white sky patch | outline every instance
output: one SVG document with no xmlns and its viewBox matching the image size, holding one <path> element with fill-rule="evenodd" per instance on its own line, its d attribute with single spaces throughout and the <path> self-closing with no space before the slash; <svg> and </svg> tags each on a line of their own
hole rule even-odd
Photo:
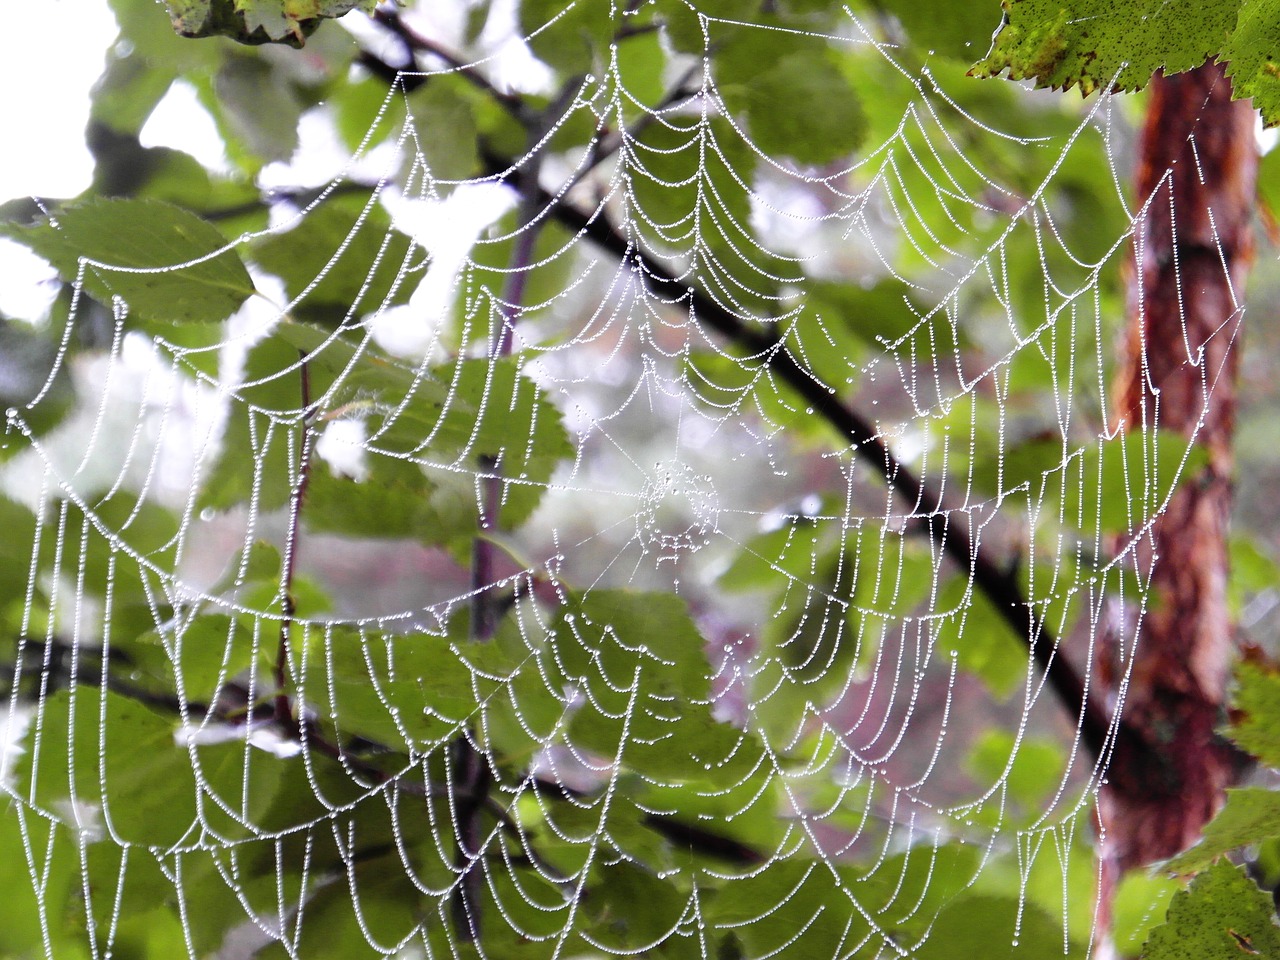
<svg viewBox="0 0 1280 960">
<path fill-rule="evenodd" d="M 514 206 L 514 196 L 509 189 L 492 182 L 461 186 L 442 200 L 405 199 L 389 192 L 384 199 L 396 226 L 428 250 L 433 260 L 407 305 L 387 310 L 372 320 L 373 339 L 384 349 L 401 356 L 444 356 L 440 335 L 456 298 L 458 277 L 479 234 Z"/>
<path fill-rule="evenodd" d="M 1280 128 L 1268 128 L 1263 125 L 1260 113 L 1255 119 L 1255 137 L 1261 154 L 1265 155 L 1275 148 L 1280 138 Z"/>
<path fill-rule="evenodd" d="M 0 285 L 0 315 L 35 322 L 45 317 L 57 296 L 56 273 L 48 262 L 17 242 L 0 237 L 0 276 L 5 279 Z"/>
<path fill-rule="evenodd" d="M 323 186 L 336 179 L 348 177 L 367 182 L 394 178 L 400 166 L 400 151 L 393 142 L 381 143 L 355 159 L 338 136 L 330 109 L 323 105 L 303 113 L 298 126 L 298 146 L 289 161 L 269 163 L 258 175 L 258 186 L 265 190 Z"/>
<path fill-rule="evenodd" d="M 125 335 L 119 353 L 78 357 L 70 364 L 70 372 L 83 405 L 30 448 L 18 453 L 0 469 L 0 492 L 36 511 L 41 508 L 39 498 L 45 472 L 80 496 L 99 496 L 118 487 L 147 491 L 155 501 L 179 511 L 186 505 L 198 462 L 220 427 L 224 412 L 215 391 L 180 374 L 167 354 L 139 333 Z"/>
<path fill-rule="evenodd" d="M 519 28 L 517 6 L 514 0 L 493 0 L 488 20 L 478 40 L 478 45 L 487 57 L 491 57 L 491 77 L 499 87 L 511 91 L 529 93 L 545 93 L 554 88 L 554 74 L 546 64 L 536 58 L 523 38 Z"/>
<path fill-rule="evenodd" d="M 117 34 L 117 26 L 108 4 L 101 0 L 44 0 L 38 3 L 5 3 L 4 28 L 0 48 L 0 88 L 8 93 L 0 99 L 0 126 L 10 136 L 5 150 L 0 151 L 0 199 L 29 195 L 71 198 L 86 189 L 91 181 L 92 159 L 83 141 L 89 108 L 88 91 L 101 72 L 105 51 Z"/>
<path fill-rule="evenodd" d="M 366 461 L 364 445 L 367 438 L 367 430 L 363 420 L 349 419 L 340 419 L 329 422 L 316 444 L 316 452 L 329 466 L 335 474 L 352 478 L 358 482 L 367 479 L 369 470 Z"/>
<path fill-rule="evenodd" d="M 229 173 L 231 168 L 227 158 L 223 142 L 212 117 L 199 101 L 197 91 L 183 79 L 174 82 L 165 96 L 151 114 L 138 137 L 144 147 L 167 147 L 185 152 L 193 156 L 204 166 L 214 172 Z"/>
</svg>

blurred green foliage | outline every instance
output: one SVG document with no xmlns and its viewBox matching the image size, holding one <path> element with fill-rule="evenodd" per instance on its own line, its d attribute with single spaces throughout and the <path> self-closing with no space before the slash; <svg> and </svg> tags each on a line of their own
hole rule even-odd
<svg viewBox="0 0 1280 960">
<path fill-rule="evenodd" d="M 580 457 L 566 417 L 515 355 L 406 361 L 368 336 L 361 318 L 408 304 L 429 256 L 369 186 L 260 190 L 263 169 L 294 156 L 304 116 L 324 115 L 341 141 L 366 153 L 413 135 L 393 166 L 406 190 L 429 179 L 435 200 L 536 148 L 575 163 L 608 142 L 631 167 L 618 214 L 633 245 L 685 266 L 680 280 L 775 330 L 808 372 L 842 396 L 862 399 L 850 371 L 879 359 L 919 370 L 920 463 L 1016 515 L 1058 562 L 1027 562 L 1017 581 L 1061 636 L 1106 592 L 1138 589 L 1100 556 L 1103 538 L 1141 525 L 1204 458 L 1200 449 L 1152 430 L 1106 439 L 1102 375 L 1074 385 L 1083 412 L 1070 424 L 1054 411 L 1055 391 L 1113 331 L 1094 328 L 1124 313 L 1119 271 L 1102 269 L 1128 227 L 1101 136 L 1080 135 L 1077 110 L 965 77 L 999 12 L 943 2 L 857 4 L 868 34 L 850 40 L 847 14 L 819 0 L 608 3 L 523 0 L 518 27 L 562 94 L 512 94 L 431 59 L 425 82 L 381 76 L 374 55 L 326 19 L 367 3 L 170 3 L 191 43 L 175 36 L 152 0 L 112 0 L 122 33 L 93 92 L 94 189 L 2 232 L 47 259 L 84 302 L 60 298 L 45 329 L 5 322 L 0 352 L 26 355 L 44 387 L 7 377 L 0 392 L 28 429 L 10 428 L 4 454 L 14 458 L 78 409 L 60 366 L 102 350 L 64 335 L 95 308 L 168 347 L 181 374 L 204 383 L 218 376 L 220 344 L 240 337 L 244 357 L 220 443 L 181 510 L 116 484 L 66 484 L 37 504 L 0 500 L 2 621 L 15 642 L 10 694 L 31 716 L 0 829 L 0 952 L 7 956 L 214 955 L 253 910 L 277 923 L 254 956 L 352 957 L 419 947 L 433 955 L 531 958 L 625 952 L 654 957 L 1086 956 L 1096 882 L 1068 744 L 975 720 L 961 777 L 987 792 L 969 808 L 917 804 L 828 724 L 828 711 L 906 638 L 903 623 L 924 611 L 933 633 L 897 670 L 954 669 L 999 704 L 1017 700 L 1029 681 L 1026 646 L 973 583 L 909 526 L 820 524 L 801 510 L 737 547 L 716 589 L 772 611 L 756 640 L 750 717 L 720 714 L 703 614 L 679 594 L 535 584 L 505 599 L 491 644 L 474 643 L 466 609 L 439 625 L 337 620 L 332 599 L 264 541 L 243 544 L 209 605 L 164 590 L 194 516 L 298 510 L 309 533 L 430 546 L 465 564 L 478 544 L 532 520 L 553 477 Z M 1261 0 L 1234 5 L 1202 3 L 1199 17 L 1089 16 L 1089 31 L 1055 6 L 1020 0 L 979 69 L 1061 86 L 1126 85 L 1229 48 L 1268 108 Z M 1201 844 L 1168 867 L 1203 871 L 1184 892 L 1163 877 L 1132 880 L 1116 910 L 1116 940 L 1153 958 L 1279 950 L 1264 895 L 1220 855 L 1280 837 L 1276 793 L 1237 790 Z M 882 247 L 854 276 L 769 248 L 757 198 L 776 169 L 811 177 L 843 169 L 848 195 L 876 183 L 884 206 L 865 215 Z M 520 306 L 553 302 L 576 283 L 569 230 L 549 223 L 523 255 L 520 212 L 509 212 L 476 239 L 439 336 L 446 354 L 502 306 L 514 262 L 524 275 Z M 795 441 L 796 456 L 831 448 L 832 432 L 759 357 L 721 341 L 678 354 L 690 390 L 707 410 L 742 410 Z M 448 918 L 458 883 L 453 746 L 465 735 L 480 748 L 504 792 L 483 806 L 482 936 L 471 944 Z M 176 149 L 141 146 L 139 131 L 175 82 L 189 83 L 216 123 L 231 171 L 211 171 Z M 1273 765 L 1280 710 L 1272 669 L 1243 666 L 1234 738 Z M 276 673 L 290 677 L 301 725 L 267 750 L 200 736 L 269 717 Z M 305 458 L 319 430 L 346 421 L 363 429 L 359 470 Z M 532 760 L 549 743 L 597 773 L 592 789 L 563 787 Z M 232 331 L 238 309 L 282 289 L 279 320 L 250 338 Z M 959 299 L 954 282 L 977 252 L 999 248 L 999 277 Z M 875 841 L 869 856 L 826 857 L 812 823 Z M 1250 590 L 1275 580 L 1265 552 L 1243 539 L 1233 555 Z M 77 598 L 101 608 L 100 636 L 81 637 L 81 604 L 64 601 L 70 569 Z M 496 525 L 482 530 L 485 479 L 502 499 Z M 466 42 L 476 44 L 490 4 L 472 3 Z M 841 514 L 843 491 L 832 483 L 814 514 Z M 240 47 L 228 39 L 306 45 L 302 53 Z M 1171 900 L 1167 924 L 1141 908 Z M 1095 300 L 1086 310 L 1064 292 L 1084 288 Z M 1070 137 L 1066 153 L 1037 147 Z"/>
</svg>

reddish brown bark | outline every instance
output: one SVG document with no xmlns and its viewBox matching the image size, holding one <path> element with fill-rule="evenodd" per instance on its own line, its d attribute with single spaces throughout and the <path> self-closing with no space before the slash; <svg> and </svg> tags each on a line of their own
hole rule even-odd
<svg viewBox="0 0 1280 960">
<path fill-rule="evenodd" d="M 1208 65 L 1185 74 L 1155 80 L 1141 144 L 1137 182 L 1138 204 L 1152 198 L 1137 222 L 1134 268 L 1130 282 L 1129 333 L 1115 388 L 1117 426 L 1130 431 L 1157 424 L 1161 432 L 1192 437 L 1209 452 L 1208 466 L 1186 479 L 1128 559 L 1152 587 L 1135 650 L 1101 665 L 1099 675 L 1114 695 L 1127 672 L 1122 704 L 1126 735 L 1117 741 L 1099 804 L 1106 869 L 1112 882 L 1125 869 L 1167 858 L 1194 842 L 1237 775 L 1237 756 L 1215 733 L 1221 724 L 1234 635 L 1226 603 L 1227 531 L 1231 502 L 1238 335 L 1245 281 L 1252 255 L 1251 219 L 1257 164 L 1253 109 L 1247 101 L 1231 102 L 1229 84 L 1219 66 Z"/>
</svg>

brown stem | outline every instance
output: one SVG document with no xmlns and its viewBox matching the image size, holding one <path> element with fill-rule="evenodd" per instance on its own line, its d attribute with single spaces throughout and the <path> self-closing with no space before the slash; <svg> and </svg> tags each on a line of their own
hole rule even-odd
<svg viewBox="0 0 1280 960">
<path fill-rule="evenodd" d="M 1257 165 L 1254 111 L 1248 101 L 1234 101 L 1221 65 L 1206 65 L 1188 73 L 1155 79 L 1139 149 L 1137 196 L 1143 207 L 1136 222 L 1127 343 L 1115 384 L 1116 427 L 1126 430 L 1152 429 L 1194 441 L 1209 453 L 1207 466 L 1180 484 L 1162 514 L 1134 540 L 1127 555 L 1141 581 L 1150 583 L 1144 610 L 1125 611 L 1126 637 L 1115 631 L 1099 649 L 1099 677 L 1122 702 L 1126 722 L 1135 735 L 1115 748 L 1097 810 L 1105 832 L 1104 863 L 1113 884 L 1121 871 L 1169 857 L 1195 840 L 1238 774 L 1239 757 L 1215 732 L 1223 718 L 1234 631 L 1226 603 L 1227 531 L 1231 501 L 1239 326 L 1243 312 L 1243 292 L 1254 248 L 1251 227 Z"/>
</svg>

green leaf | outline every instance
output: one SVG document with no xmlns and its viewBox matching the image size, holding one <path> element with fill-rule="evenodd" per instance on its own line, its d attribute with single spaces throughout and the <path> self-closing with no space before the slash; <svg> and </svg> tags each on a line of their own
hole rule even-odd
<svg viewBox="0 0 1280 960">
<path fill-rule="evenodd" d="M 38 437 L 57 425 L 71 408 L 75 392 L 66 362 L 59 362 L 59 346 L 48 334 L 20 321 L 11 321 L 0 315 L 0 410 L 18 408 L 24 424 Z M 13 449 L 20 449 L 25 445 L 14 444 Z"/>
<path fill-rule="evenodd" d="M 960 668 L 980 676 L 998 696 L 1007 696 L 1026 675 L 1028 667 L 1028 653 L 1024 640 L 1014 634 L 1007 622 L 985 596 L 974 588 L 966 575 L 952 576 L 939 593 L 934 610 L 941 615 L 935 623 L 933 640 L 937 654 L 945 659 L 953 654 Z"/>
<path fill-rule="evenodd" d="M 980 51 L 988 45 L 993 29 L 999 21 L 997 0 L 969 3 L 956 3 L 951 0 L 887 0 L 874 8 L 889 12 L 900 21 L 915 47 L 926 51 L 971 62 Z"/>
<path fill-rule="evenodd" d="M 756 159 L 739 135 L 726 121 L 717 119 L 705 124 L 695 118 L 663 118 L 663 122 L 648 124 L 632 147 L 635 155 L 630 169 L 632 198 L 643 214 L 634 218 L 634 224 L 659 251 L 688 251 L 696 241 L 718 248 L 726 243 L 724 231 L 749 222 L 750 204 L 745 185 L 750 183 Z M 692 234 L 695 217 L 703 217 L 702 228 L 697 237 Z"/>
<path fill-rule="evenodd" d="M 922 960 L 951 960 L 958 957 L 1014 958 L 1018 960 L 1056 960 L 1065 954 L 1062 925 L 1036 904 L 1024 902 L 1019 897 L 1001 897 L 969 893 L 956 898 L 939 913 L 928 936 L 913 956 Z"/>
<path fill-rule="evenodd" d="M 551 627 L 556 665 L 563 674 L 563 687 L 580 691 L 585 696 L 570 724 L 569 739 L 577 746 L 605 756 L 618 756 L 627 767 L 655 780 L 670 782 L 698 781 L 723 786 L 737 784 L 761 763 L 764 750 L 754 735 L 713 719 L 710 700 L 710 671 L 703 649 L 705 643 L 681 598 L 668 594 L 645 594 L 626 591 L 593 591 L 570 600 Z"/>
<path fill-rule="evenodd" d="M 478 515 L 473 484 L 462 478 L 454 485 L 437 486 L 416 462 L 374 454 L 366 457 L 367 473 L 358 478 L 337 474 L 324 462 L 313 463 L 303 517 L 309 530 L 361 538 L 416 539 L 427 544 L 447 544 L 459 538 L 475 534 L 478 529 Z"/>
<path fill-rule="evenodd" d="M 262 653 L 255 640 L 253 623 L 222 614 L 204 614 L 185 622 L 171 621 L 163 628 L 148 632 L 127 646 L 136 667 L 147 672 L 190 700 L 208 703 L 213 701 L 220 686 L 254 663 L 254 652 Z"/>
<path fill-rule="evenodd" d="M 1261 788 L 1227 789 L 1227 801 L 1224 807 L 1204 829 L 1202 839 L 1193 847 L 1169 861 L 1164 868 L 1169 871 L 1184 874 L 1200 870 L 1222 855 L 1244 845 L 1257 843 L 1280 836 L 1280 792 Z"/>
<path fill-rule="evenodd" d="M 238 503 L 256 501 L 263 510 L 275 509 L 289 502 L 295 478 L 291 472 L 292 452 L 298 445 L 296 425 L 282 421 L 278 413 L 285 413 L 300 404 L 301 390 L 299 349 L 278 336 L 270 336 L 250 350 L 245 360 L 242 376 L 245 385 L 234 393 L 220 453 L 203 484 L 198 501 L 200 508 L 228 509 Z"/>
<path fill-rule="evenodd" d="M 1162 508 L 1179 484 L 1194 476 L 1207 462 L 1207 451 L 1172 433 L 1134 431 L 1110 440 L 1098 438 L 1078 445 L 1059 438 L 1034 437 L 1006 449 L 1001 456 L 979 456 L 970 469 L 975 487 L 1005 496 L 1025 484 L 1034 503 L 1049 499 L 1053 504 L 1045 513 L 1046 519 L 1059 517 L 1066 526 L 1085 533 L 1129 531 L 1138 528 Z"/>
<path fill-rule="evenodd" d="M 215 322 L 230 316 L 255 290 L 244 264 L 214 226 L 175 206 L 155 200 L 95 199 L 65 208 L 45 223 L 29 227 L 2 226 L 0 230 L 50 261 L 68 283 L 77 279 L 82 258 L 86 261 L 83 278 L 87 289 L 97 300 L 109 304 L 114 296 L 122 297 L 135 317 L 172 322 Z"/>
<path fill-rule="evenodd" d="M 1233 723 L 1227 734 L 1242 748 L 1258 757 L 1265 764 L 1272 767 L 1280 767 L 1280 669 L 1266 662 L 1247 660 L 1237 666 L 1235 676 L 1237 686 L 1233 704 Z"/>
<path fill-rule="evenodd" d="M 108 0 L 120 30 L 120 40 L 107 51 L 105 69 L 91 92 L 91 120 L 90 137 L 94 136 L 93 126 L 97 125 L 118 134 L 138 134 L 177 76 L 216 69 L 221 53 L 215 46 L 185 44 L 177 41 L 160 5 L 153 0 Z"/>
<path fill-rule="evenodd" d="M 461 75 L 435 76 L 408 97 L 412 120 L 418 132 L 416 143 L 428 163 L 430 176 L 437 180 L 464 181 L 476 176 L 481 167 L 478 155 L 479 134 L 476 116 L 476 92 Z M 381 126 L 395 136 L 395 126 L 383 118 Z M 362 138 L 368 126 L 367 122 L 360 130 Z M 448 131 L 448 136 L 441 136 L 439 131 Z"/>
<path fill-rule="evenodd" d="M 260 239 L 251 247 L 251 256 L 258 265 L 282 279 L 292 303 L 289 311 L 295 319 L 334 327 L 387 306 L 407 302 L 415 285 L 413 240 L 393 227 L 389 216 L 375 199 L 338 197 L 311 211 L 292 229 Z"/>
<path fill-rule="evenodd" d="M 99 147 L 104 129 L 122 135 L 139 133 L 152 113 L 168 92 L 176 76 L 176 69 L 166 69 L 139 54 L 124 58 L 114 51 L 107 54 L 107 66 L 92 91 L 91 121 L 101 127 L 91 134 L 95 147 Z M 144 23 L 149 19 L 145 14 L 155 12 L 154 4 L 149 4 L 150 9 L 140 18 Z"/>
<path fill-rule="evenodd" d="M 258 162 L 286 161 L 292 156 L 298 144 L 298 124 L 304 105 L 294 89 L 273 65 L 261 58 L 243 55 L 227 55 L 212 78 L 212 91 L 216 97 L 217 108 L 215 115 L 225 127 L 224 138 L 228 149 L 243 145 Z"/>
<path fill-rule="evenodd" d="M 862 144 L 867 128 L 859 97 L 832 59 L 828 45 L 818 38 L 759 29 L 739 31 L 712 55 L 718 90 L 730 112 L 746 119 L 752 141 L 764 154 L 790 156 L 800 163 L 821 165 L 850 154 Z"/>
<path fill-rule="evenodd" d="M 994 77 L 1007 70 L 1010 80 L 1035 79 L 1036 86 L 1067 89 L 1077 85 L 1085 95 L 1116 80 L 1117 90 L 1140 90 L 1158 69 L 1170 74 L 1192 69 L 1223 49 L 1223 44 L 1235 26 L 1240 0 L 1188 0 L 1174 5 L 1161 0 L 1134 0 L 1120 5 L 1107 0 L 1004 0 L 1006 19 L 994 38 L 989 55 L 970 70 L 974 77 Z"/>
<path fill-rule="evenodd" d="M 17 810 L 18 804 L 8 800 L 0 809 L 0 889 L 4 890 L 5 899 L 0 911 L 0 955 L 7 957 L 29 957 L 48 956 L 48 947 L 59 956 L 88 957 L 80 932 L 71 925 L 44 923 L 45 918 L 65 915 L 74 909 L 74 899 L 82 897 L 77 870 L 77 850 L 72 835 L 61 824 L 33 815 L 29 810 L 20 821 Z M 45 940 L 46 933 L 52 937 L 52 944 Z"/>
<path fill-rule="evenodd" d="M 877 902 L 885 891 L 877 877 L 861 884 L 848 868 L 835 868 L 823 861 L 794 856 L 774 862 L 759 872 L 727 884 L 705 907 L 706 920 L 719 929 L 732 930 L 750 957 L 773 957 L 790 960 L 840 956 L 869 936 L 872 955 L 883 943 L 878 931 L 871 930 L 867 921 L 870 910 L 858 910 L 853 903 Z"/>
<path fill-rule="evenodd" d="M 83 804 L 100 804 L 102 820 L 120 841 L 163 848 L 179 842 L 196 824 L 196 784 L 189 751 L 175 743 L 176 722 L 118 694 L 108 693 L 100 700 L 96 691 L 88 695 L 63 691 L 45 699 L 35 721 L 43 744 L 58 746 L 25 755 L 18 768 L 21 781 L 31 784 L 32 795 L 44 808 L 56 810 L 73 796 Z"/>
<path fill-rule="evenodd" d="M 567 74 L 584 74 L 592 70 L 607 46 L 614 33 L 612 0 L 574 0 L 566 4 L 565 0 L 524 0 L 520 5 L 520 31 L 535 54 L 548 65 Z"/>
<path fill-rule="evenodd" d="M 654 945 L 668 941 L 684 914 L 688 898 L 669 883 L 647 871 L 625 862 L 615 864 L 598 866 L 592 871 L 591 894 L 585 900 L 586 911 L 595 925 L 591 938 L 602 948 L 611 953 L 642 951 Z M 636 909 L 642 903 L 644 909 Z"/>
<path fill-rule="evenodd" d="M 1066 759 L 1057 743 L 1050 740 L 1025 737 L 1019 742 L 1012 733 L 1001 730 L 988 730 L 976 743 L 968 760 L 968 767 L 980 786 L 984 788 L 996 782 L 1003 782 L 1012 798 L 1037 817 L 1044 803 L 1061 784 Z"/>
<path fill-rule="evenodd" d="M 637 778 L 638 783 L 615 801 L 610 809 L 611 833 L 621 851 L 659 871 L 671 869 L 697 870 L 710 864 L 721 874 L 726 865 L 752 869 L 756 861 L 766 861 L 775 855 L 791 830 L 786 820 L 778 816 L 779 804 L 786 804 L 775 766 L 766 761 L 736 780 L 707 788 L 706 782 L 666 783 Z M 755 856 L 729 860 L 720 852 L 682 840 L 678 828 L 682 825 L 704 828 L 731 845 L 740 845 L 739 853 L 753 851 Z M 619 826 L 628 811 L 635 811 L 634 830 Z M 667 831 L 672 824 L 678 829 Z"/>
<path fill-rule="evenodd" d="M 1251 955 L 1274 958 L 1280 955 L 1280 928 L 1276 927 L 1274 907 L 1269 894 L 1264 892 L 1238 868 L 1225 861 L 1219 861 L 1194 879 L 1188 889 L 1175 895 L 1169 908 L 1166 922 L 1153 931 L 1142 955 L 1145 960 L 1232 960 Z"/>
<path fill-rule="evenodd" d="M 616 62 L 616 79 L 626 98 L 647 109 L 656 108 L 666 92 L 663 73 L 667 59 L 657 30 L 637 33 L 620 40 L 614 47 Z"/>
<path fill-rule="evenodd" d="M 794 581 L 805 581 L 815 565 L 819 541 L 825 539 L 823 525 L 807 516 L 787 517 L 778 529 L 761 534 L 748 541 L 719 580 L 720 587 L 732 592 L 760 592 L 764 589 L 782 592 Z"/>
<path fill-rule="evenodd" d="M 88 516 L 73 503 L 66 502 L 66 518 L 59 531 L 64 542 L 57 545 L 50 536 L 42 539 L 39 563 L 42 571 L 54 571 L 56 562 L 61 563 L 60 572 L 76 571 L 85 592 L 94 597 L 106 597 L 109 590 L 115 604 L 144 603 L 155 598 L 143 583 L 151 574 L 145 565 L 153 565 L 163 571 L 172 569 L 179 535 L 179 522 L 175 515 L 151 502 L 139 502 L 126 492 L 117 491 L 111 498 L 89 504 Z M 54 526 L 61 524 L 54 514 Z"/>
<path fill-rule="evenodd" d="M 4 496 L 0 496 L 0 524 L 7 534 L 0 542 L 0 597 L 5 598 L 5 605 L 14 609 L 19 616 L 16 622 L 20 623 L 30 571 L 31 558 L 36 534 L 38 529 L 36 516 L 30 509 Z"/>
<path fill-rule="evenodd" d="M 914 300 L 911 286 L 900 279 L 884 278 L 869 286 L 850 282 L 828 281 L 813 281 L 806 286 L 808 306 L 829 326 L 835 326 L 847 331 L 867 346 L 877 347 L 897 341 L 922 324 L 923 313 Z"/>
<path fill-rule="evenodd" d="M 1137 956 L 1154 928 L 1162 923 L 1172 897 L 1184 888 L 1183 882 L 1163 875 L 1141 870 L 1130 870 L 1123 876 L 1112 902 L 1112 934 L 1121 956 Z"/>
<path fill-rule="evenodd" d="M 1273 149 L 1260 158 L 1257 177 L 1258 190 L 1259 196 L 1269 210 L 1273 218 L 1280 218 L 1280 150 Z"/>
<path fill-rule="evenodd" d="M 599 678 L 616 690 L 629 688 L 637 671 L 662 677 L 660 683 L 684 702 L 706 700 L 710 693 L 709 669 L 703 649 L 704 640 L 691 619 L 685 601 L 672 594 L 593 590 L 562 608 L 555 625 L 556 648 L 561 666 L 569 680 Z"/>
<path fill-rule="evenodd" d="M 341 743 L 355 735 L 400 751 L 408 747 L 426 750 L 449 741 L 478 708 L 470 666 L 448 638 L 417 633 L 385 638 L 350 629 L 309 627 L 305 629 L 307 652 L 304 665 L 295 641 L 295 675 L 303 677 L 298 696 L 325 718 L 327 733 Z"/>
<path fill-rule="evenodd" d="M 337 476 L 325 465 L 317 464 L 304 516 L 310 528 L 357 536 L 414 538 L 428 544 L 449 545 L 474 536 L 479 528 L 480 506 L 477 500 L 475 474 L 494 472 L 500 485 L 497 519 L 503 528 L 516 528 L 526 521 L 540 502 L 557 465 L 574 453 L 558 413 L 533 381 L 520 374 L 516 360 L 467 360 L 432 369 L 428 375 L 402 384 L 409 396 L 397 395 L 398 375 L 379 376 L 365 356 L 356 372 L 343 380 L 340 390 L 350 415 L 364 418 L 369 439 L 365 460 L 367 475 L 360 477 Z M 369 403 L 381 388 L 382 404 Z"/>
<path fill-rule="evenodd" d="M 505 215 L 477 240 L 459 280 L 459 289 L 468 292 L 455 300 L 455 312 L 460 324 L 493 324 L 500 321 L 501 311 L 509 308 L 494 301 L 510 281 L 520 231 L 516 212 Z M 522 268 L 523 281 L 522 316 L 536 317 L 544 305 L 553 303 L 563 296 L 567 287 L 572 285 L 572 271 L 578 263 L 573 255 L 575 237 L 556 223 L 547 223 L 538 227 L 532 251 L 528 256 L 528 264 Z"/>
<path fill-rule="evenodd" d="M 1232 82 L 1234 99 L 1252 98 L 1254 107 L 1260 110 L 1265 126 L 1280 125 L 1280 66 L 1276 62 L 1280 53 L 1280 0 L 1241 0 L 1239 16 L 1236 28 L 1219 56 L 1219 60 L 1229 61 L 1226 72 Z"/>
<path fill-rule="evenodd" d="M 495 361 L 476 359 L 447 364 L 431 371 L 448 391 L 449 401 L 442 413 L 423 419 L 415 405 L 396 415 L 388 415 L 369 435 L 374 446 L 393 452 L 411 452 L 422 459 L 429 474 L 441 489 L 464 478 L 471 490 L 476 469 L 494 470 L 500 481 L 499 520 L 503 527 L 514 528 L 526 522 L 541 501 L 556 467 L 574 453 L 559 412 L 533 380 L 521 374 L 518 358 Z M 480 458 L 493 459 L 495 468 L 484 467 Z"/>
</svg>

